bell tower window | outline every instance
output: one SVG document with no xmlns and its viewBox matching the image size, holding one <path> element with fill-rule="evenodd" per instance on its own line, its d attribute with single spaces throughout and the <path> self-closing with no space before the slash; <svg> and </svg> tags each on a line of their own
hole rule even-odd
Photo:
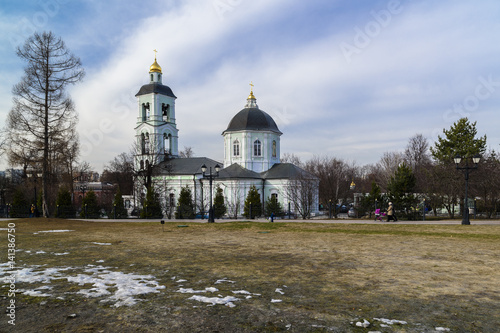
<svg viewBox="0 0 500 333">
<path fill-rule="evenodd" d="M 168 122 L 170 117 L 170 105 L 168 104 L 162 103 L 162 113 L 163 121 L 164 121 Z"/>
<path fill-rule="evenodd" d="M 276 142 L 277 141 L 273 140 L 272 145 L 272 157 L 276 157 L 277 155 L 277 147 Z"/>
</svg>

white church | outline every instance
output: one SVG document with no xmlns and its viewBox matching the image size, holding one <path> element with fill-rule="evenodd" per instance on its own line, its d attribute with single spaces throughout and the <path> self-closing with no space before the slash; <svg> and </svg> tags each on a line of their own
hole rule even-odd
<svg viewBox="0 0 500 333">
<path fill-rule="evenodd" d="M 228 216 L 232 218 L 243 215 L 244 203 L 250 188 L 255 185 L 261 197 L 262 205 L 272 196 L 276 196 L 284 211 L 289 211 L 300 217 L 305 211 L 309 217 L 318 213 L 319 205 L 318 190 L 319 182 L 317 178 L 291 163 L 280 163 L 280 138 L 282 133 L 271 116 L 259 108 L 252 88 L 243 109 L 236 114 L 222 133 L 224 140 L 224 163 L 205 157 L 180 158 L 178 147 L 179 138 L 176 120 L 175 96 L 171 88 L 162 83 L 162 70 L 155 57 L 154 63 L 150 66 L 149 75 L 150 82 L 142 86 L 136 95 L 138 102 L 138 115 L 135 130 L 137 149 L 135 164 L 137 169 L 142 170 L 153 164 L 159 172 L 154 175 L 153 183 L 165 208 L 166 215 L 175 209 L 181 188 L 188 187 L 191 191 L 197 212 L 207 212 L 210 204 L 209 181 L 203 174 L 202 166 L 206 167 L 207 173 L 215 174 L 216 167 L 220 170 L 213 179 L 212 193 L 214 198 L 216 188 L 220 187 L 223 191 Z M 306 194 L 305 180 L 309 186 Z"/>
</svg>

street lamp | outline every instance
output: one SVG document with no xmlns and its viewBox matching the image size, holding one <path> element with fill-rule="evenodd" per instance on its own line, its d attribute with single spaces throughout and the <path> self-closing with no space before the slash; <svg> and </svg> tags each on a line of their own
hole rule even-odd
<svg viewBox="0 0 500 333">
<path fill-rule="evenodd" d="M 213 179 L 219 176 L 220 167 L 218 163 L 215 166 L 215 173 L 212 173 L 212 167 L 209 168 L 209 174 L 205 174 L 206 170 L 207 172 L 207 167 L 204 163 L 201 168 L 203 178 L 205 178 L 209 179 L 210 197 L 210 205 L 209 212 L 208 223 L 214 223 L 214 213 L 212 199 L 212 187 Z"/>
<path fill-rule="evenodd" d="M 468 205 L 468 186 L 469 172 L 478 168 L 478 164 L 481 158 L 479 154 L 473 155 L 475 156 L 471 158 L 474 164 L 473 166 L 469 166 L 468 159 L 464 158 L 466 163 L 464 167 L 460 167 L 459 165 L 463 157 L 457 154 L 454 159 L 456 166 L 456 170 L 463 170 L 465 177 L 465 190 L 464 207 L 464 211 L 463 216 L 462 225 L 470 225 Z"/>
</svg>

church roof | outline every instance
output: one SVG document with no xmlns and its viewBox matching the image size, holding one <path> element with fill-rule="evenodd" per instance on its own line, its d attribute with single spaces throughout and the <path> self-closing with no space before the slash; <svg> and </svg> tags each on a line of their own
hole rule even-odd
<svg viewBox="0 0 500 333">
<path fill-rule="evenodd" d="M 261 175 L 258 173 L 247 169 L 236 163 L 234 163 L 226 168 L 222 169 L 219 174 L 219 178 L 229 179 L 232 178 L 247 178 L 260 179 Z"/>
<path fill-rule="evenodd" d="M 271 116 L 258 108 L 244 108 L 233 117 L 224 133 L 232 131 L 253 130 L 272 131 L 282 135 L 282 133 L 278 128 L 275 122 Z"/>
<path fill-rule="evenodd" d="M 317 177 L 306 171 L 290 163 L 278 163 L 273 165 L 270 169 L 266 171 L 261 173 L 263 179 L 292 179 L 296 178 L 309 179 L 317 179 Z"/>
<path fill-rule="evenodd" d="M 191 158 L 175 158 L 162 162 L 163 169 L 162 173 L 174 175 L 189 175 L 200 174 L 202 173 L 201 168 L 202 165 L 206 165 L 209 169 L 211 166 L 214 171 L 216 164 L 222 165 L 221 163 L 206 157 L 193 157 Z"/>
<path fill-rule="evenodd" d="M 160 93 L 160 94 L 176 98 L 176 97 L 170 87 L 167 86 L 162 84 L 156 83 L 151 83 L 142 86 L 139 91 L 135 96 L 137 97 L 143 95 L 154 93 Z"/>
</svg>

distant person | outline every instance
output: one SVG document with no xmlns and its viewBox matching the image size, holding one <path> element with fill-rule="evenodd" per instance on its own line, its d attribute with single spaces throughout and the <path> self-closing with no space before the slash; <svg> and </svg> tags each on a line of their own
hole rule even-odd
<svg viewBox="0 0 500 333">
<path fill-rule="evenodd" d="M 270 222 L 274 222 L 274 216 L 275 216 L 273 212 L 272 212 L 270 216 Z"/>
<path fill-rule="evenodd" d="M 391 221 L 391 220 L 395 222 L 398 220 L 395 214 L 394 209 L 392 202 L 389 202 L 389 206 L 387 212 L 387 222 Z"/>
<path fill-rule="evenodd" d="M 32 204 L 30 210 L 30 218 L 35 217 L 36 208 L 34 204 Z"/>
</svg>

